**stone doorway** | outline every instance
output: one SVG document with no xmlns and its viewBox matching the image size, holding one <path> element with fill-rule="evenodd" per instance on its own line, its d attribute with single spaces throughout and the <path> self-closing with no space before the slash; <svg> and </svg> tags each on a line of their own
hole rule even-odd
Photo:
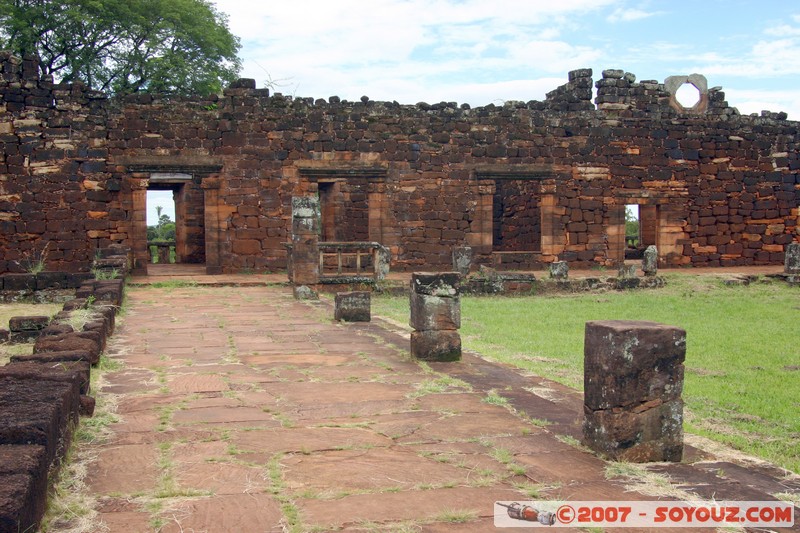
<svg viewBox="0 0 800 533">
<path fill-rule="evenodd" d="M 511 180 L 497 180 L 493 197 L 492 214 L 492 252 L 540 252 L 542 237 L 540 201 L 541 193 L 541 181 L 513 179 Z"/>
<path fill-rule="evenodd" d="M 192 180 L 192 176 L 188 174 L 166 173 L 152 173 L 149 179 L 147 191 L 170 191 L 175 205 L 175 237 L 172 243 L 174 250 L 170 250 L 168 262 L 194 264 L 205 264 L 205 249 L 204 206 L 203 190 Z M 148 247 L 152 257 L 154 243 L 148 241 Z M 163 259 L 164 249 L 160 251 Z"/>
<path fill-rule="evenodd" d="M 609 224 L 608 228 L 609 242 L 609 257 L 614 259 L 620 264 L 627 260 L 641 260 L 645 249 L 651 245 L 655 245 L 659 250 L 659 257 L 663 256 L 662 251 L 662 237 L 665 215 L 663 202 L 668 201 L 663 198 L 641 197 L 629 196 L 620 200 L 609 212 Z M 631 226 L 632 221 L 635 226 L 635 232 Z"/>
<path fill-rule="evenodd" d="M 370 240 L 368 183 L 365 177 L 356 179 L 319 180 L 317 184 L 320 203 L 321 219 L 321 241 L 326 242 L 362 242 Z"/>
<path fill-rule="evenodd" d="M 151 253 L 148 246 L 146 212 L 148 190 L 171 191 L 175 204 L 175 221 L 176 225 L 174 255 L 177 264 L 205 265 L 206 273 L 217 274 L 222 272 L 220 252 L 220 231 L 219 180 L 216 176 L 221 169 L 221 165 L 212 163 L 202 164 L 193 163 L 179 164 L 175 160 L 165 161 L 158 158 L 152 162 L 133 161 L 121 163 L 126 167 L 128 174 L 123 189 L 122 204 L 129 213 L 130 227 L 128 239 L 133 255 L 133 274 L 146 275 L 148 266 L 151 262 Z"/>
</svg>

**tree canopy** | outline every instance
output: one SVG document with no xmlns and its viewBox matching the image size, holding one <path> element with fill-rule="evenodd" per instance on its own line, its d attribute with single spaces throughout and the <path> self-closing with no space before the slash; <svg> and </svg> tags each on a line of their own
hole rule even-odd
<svg viewBox="0 0 800 533">
<path fill-rule="evenodd" d="M 207 95 L 221 90 L 222 86 L 237 77 L 241 64 L 237 55 L 241 41 L 229 31 L 226 15 L 218 11 L 206 0 L 0 0 L 0 49 L 9 49 L 22 56 L 31 55 L 38 57 L 42 75 L 52 75 L 58 81 L 82 81 L 93 89 L 115 94 L 146 92 Z"/>
<path fill-rule="evenodd" d="M 151 242 L 157 242 L 174 241 L 176 237 L 176 225 L 167 214 L 162 214 L 162 206 L 156 206 L 158 217 L 157 225 L 147 227 L 147 240 Z"/>
</svg>

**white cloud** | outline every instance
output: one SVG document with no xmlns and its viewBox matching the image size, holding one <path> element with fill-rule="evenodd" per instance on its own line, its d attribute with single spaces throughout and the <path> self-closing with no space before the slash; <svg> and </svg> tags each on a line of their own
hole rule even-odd
<svg viewBox="0 0 800 533">
<path fill-rule="evenodd" d="M 765 34 L 772 35 L 777 37 L 796 36 L 800 36 L 800 28 L 791 26 L 786 24 L 784 24 L 776 27 L 772 27 L 765 30 Z"/>
<path fill-rule="evenodd" d="M 775 112 L 785 111 L 791 120 L 800 120 L 800 89 L 796 90 L 751 90 L 730 88 L 725 90 L 726 100 L 743 114 L 760 113 L 763 109 Z"/>
<path fill-rule="evenodd" d="M 661 14 L 658 12 L 648 12 L 640 9 L 632 8 L 616 8 L 611 14 L 606 17 L 607 21 L 612 23 L 623 22 L 630 22 L 647 18 Z"/>
<path fill-rule="evenodd" d="M 781 17 L 760 35 L 748 36 L 757 19 L 744 28 L 732 24 L 731 31 L 710 32 L 698 40 L 681 40 L 668 24 L 684 20 L 677 14 L 659 10 L 661 5 L 623 0 L 496 0 L 489 5 L 483 0 L 359 0 L 272 2 L 252 2 L 241 0 L 214 0 L 220 10 L 229 14 L 231 30 L 242 38 L 243 77 L 255 78 L 260 87 L 270 78 L 279 80 L 278 93 L 324 98 L 334 95 L 353 101 L 365 95 L 376 100 L 396 100 L 402 103 L 456 101 L 479 105 L 505 100 L 543 99 L 545 93 L 566 82 L 569 69 L 595 66 L 596 75 L 605 68 L 621 68 L 638 74 L 641 79 L 699 72 L 708 76 L 711 85 L 748 87 L 748 83 L 734 83 L 744 77 L 761 88 L 800 73 L 800 14 Z M 742 109 L 752 104 L 789 112 L 793 104 L 770 104 L 770 98 L 748 97 L 730 99 Z M 629 22 L 624 35 L 607 32 L 608 22 Z"/>
<path fill-rule="evenodd" d="M 763 40 L 757 42 L 744 54 L 738 57 L 730 56 L 726 57 L 715 54 L 709 57 L 699 56 L 695 59 L 701 61 L 708 62 L 698 67 L 703 72 L 708 74 L 729 75 L 747 77 L 783 76 L 800 74 L 800 39 L 787 38 L 769 41 Z"/>
<path fill-rule="evenodd" d="M 270 77 L 289 80 L 281 92 L 324 98 L 334 94 L 351 100 L 365 94 L 376 99 L 396 99 L 401 102 L 436 101 L 437 88 L 449 86 L 451 95 L 464 87 L 464 83 L 484 78 L 500 83 L 511 78 L 521 78 L 522 87 L 531 80 L 561 73 L 564 84 L 568 70 L 587 66 L 601 55 L 595 48 L 571 44 L 559 39 L 561 28 L 572 27 L 575 17 L 603 8 L 618 0 L 562 0 L 558 2 L 531 2 L 523 0 L 495 0 L 489 8 L 484 0 L 378 0 L 367 3 L 360 0 L 339 0 L 335 2 L 253 3 L 234 0 L 216 0 L 217 8 L 229 14 L 231 31 L 242 38 L 243 76 L 256 78 L 261 86 Z M 517 95 L 515 99 L 542 98 L 538 95 Z M 474 106 L 489 103 L 469 100 Z M 395 89 L 384 96 L 380 95 L 385 89 Z"/>
</svg>

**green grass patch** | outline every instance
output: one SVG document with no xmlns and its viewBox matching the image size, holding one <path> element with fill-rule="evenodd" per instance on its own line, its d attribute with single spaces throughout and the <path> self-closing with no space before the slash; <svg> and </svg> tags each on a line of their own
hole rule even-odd
<svg viewBox="0 0 800 533">
<path fill-rule="evenodd" d="M 687 407 L 685 424 L 687 431 L 706 436 L 794 471 L 800 472 L 800 368 L 800 336 L 796 327 L 800 320 L 800 289 L 780 282 L 756 282 L 748 286 L 725 286 L 718 277 L 708 275 L 668 274 L 666 287 L 660 289 L 568 295 L 516 297 L 462 297 L 462 339 L 464 348 L 582 390 L 584 328 L 586 322 L 592 320 L 648 320 L 677 326 L 687 330 L 687 352 L 684 397 Z M 373 312 L 403 323 L 408 321 L 408 297 L 373 297 Z"/>
</svg>

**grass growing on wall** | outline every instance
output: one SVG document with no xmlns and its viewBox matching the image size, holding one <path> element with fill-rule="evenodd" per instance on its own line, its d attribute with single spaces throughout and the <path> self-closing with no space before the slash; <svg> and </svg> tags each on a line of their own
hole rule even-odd
<svg viewBox="0 0 800 533">
<path fill-rule="evenodd" d="M 519 367 L 578 389 L 582 389 L 584 324 L 590 320 L 649 320 L 682 327 L 687 331 L 687 353 L 684 398 L 687 407 L 685 427 L 687 431 L 713 438 L 748 453 L 759 456 L 796 472 L 800 472 L 800 329 L 800 289 L 780 282 L 759 282 L 746 286 L 729 287 L 713 276 L 673 274 L 667 276 L 667 285 L 664 289 L 559 296 L 510 298 L 492 297 L 462 297 L 462 340 L 464 348 Z M 373 300 L 373 313 L 408 323 L 408 299 L 403 297 L 378 297 Z"/>
</svg>

